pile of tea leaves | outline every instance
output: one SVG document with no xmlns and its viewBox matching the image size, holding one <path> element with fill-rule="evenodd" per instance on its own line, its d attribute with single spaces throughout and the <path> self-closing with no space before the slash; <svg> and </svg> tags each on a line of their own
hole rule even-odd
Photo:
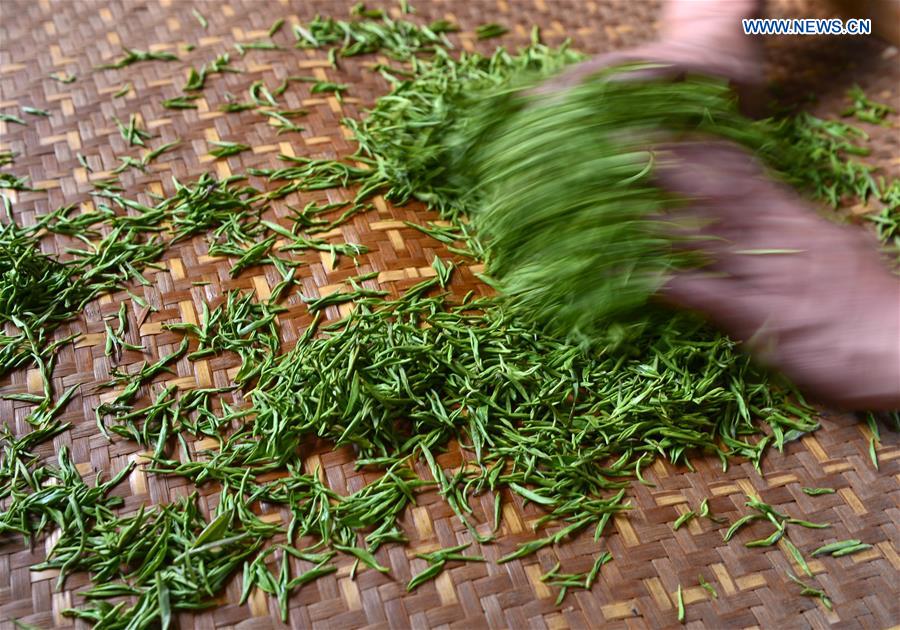
<svg viewBox="0 0 900 630">
<path fill-rule="evenodd" d="M 740 143 L 771 162 L 781 144 L 773 125 L 752 122 L 738 113 L 734 97 L 725 82 L 698 78 L 675 82 L 637 82 L 618 79 L 618 74 L 631 68 L 618 68 L 599 74 L 557 96 L 529 95 L 544 77 L 537 75 L 483 99 L 477 114 L 459 125 L 459 176 L 471 178 L 469 207 L 475 208 L 474 227 L 487 246 L 488 272 L 499 281 L 500 291 L 551 328 L 552 332 L 591 342 L 608 327 L 611 320 L 643 308 L 673 270 L 699 263 L 686 247 L 675 248 L 678 200 L 655 185 L 652 180 L 659 157 L 651 147 L 665 141 L 675 142 L 685 137 L 724 140 Z"/>
<path fill-rule="evenodd" d="M 746 458 L 758 465 L 768 445 L 780 447 L 817 427 L 812 410 L 790 385 L 754 366 L 735 343 L 689 315 L 652 309 L 628 320 L 591 323 L 590 344 L 545 328 L 519 300 L 454 295 L 449 284 L 456 266 L 493 255 L 469 218 L 479 212 L 466 175 L 455 170 L 474 125 L 458 104 L 488 91 L 510 98 L 524 76 L 545 76 L 581 58 L 565 46 L 553 50 L 539 40 L 513 54 L 501 48 L 489 56 L 451 51 L 446 21 L 424 26 L 362 8 L 351 21 L 321 18 L 293 30 L 298 48 L 328 48 L 330 60 L 382 52 L 394 63 L 376 66 L 391 88 L 361 120 L 345 120 L 360 148 L 341 160 L 283 156 L 284 168 L 252 170 L 220 181 L 206 174 L 148 205 L 126 195 L 116 179 L 94 179 L 95 211 L 60 208 L 27 227 L 17 224 L 12 203 L 0 231 L 0 374 L 36 366 L 44 377 L 44 395 L 12 394 L 5 397 L 34 405 L 24 435 L 6 426 L 0 435 L 0 534 L 34 541 L 53 532 L 53 549 L 35 569 L 58 569 L 60 588 L 77 571 L 91 575 L 83 605 L 65 612 L 105 628 L 169 627 L 176 612 L 212 606 L 231 575 L 242 573 L 244 601 L 256 587 L 276 599 L 284 619 L 292 592 L 336 569 L 337 556 L 350 556 L 356 570 L 389 571 L 379 550 L 407 539 L 398 519 L 423 490 L 436 489 L 478 543 L 489 544 L 498 530 L 505 489 L 544 509 L 535 537 L 500 560 L 519 558 L 588 530 L 598 542 L 595 566 L 584 575 L 554 573 L 547 579 L 564 589 L 590 588 L 610 556 L 600 540 L 613 515 L 628 510 L 627 486 L 658 457 L 690 466 L 690 457 Z M 53 363 L 60 347 L 73 339 L 53 334 L 99 295 L 128 291 L 132 298 L 106 326 L 106 353 L 116 365 L 127 352 L 141 352 L 134 323 L 152 315 L 152 307 L 131 291 L 172 247 L 205 235 L 211 255 L 231 259 L 233 276 L 267 265 L 282 277 L 267 300 L 236 290 L 193 322 L 165 322 L 184 339 L 170 354 L 147 358 L 138 370 L 113 369 L 104 387 L 116 393 L 97 409 L 98 430 L 112 440 L 129 440 L 149 453 L 148 474 L 186 477 L 215 499 L 212 514 L 202 513 L 196 492 L 176 502 L 125 512 L 110 491 L 131 473 L 131 466 L 88 485 L 63 448 L 54 463 L 35 456 L 35 447 L 69 428 L 58 418 L 77 386 L 60 393 L 52 388 Z M 362 212 L 377 193 L 398 205 L 418 199 L 449 222 L 416 226 L 444 244 L 454 259 L 433 258 L 435 274 L 394 299 L 386 296 L 368 272 L 347 281 L 347 290 L 320 297 L 303 296 L 315 319 L 302 338 L 286 343 L 278 319 L 287 298 L 297 294 L 304 254 L 330 253 L 333 261 L 364 259 L 366 247 L 324 236 Z M 723 85 L 712 83 L 646 87 L 662 98 L 721 107 L 716 129 L 759 150 L 788 139 L 807 153 L 801 167 L 784 175 L 829 199 L 889 194 L 834 142 L 854 148 L 852 126 L 807 117 L 752 124 L 738 118 Z M 357 466 L 380 475 L 357 492 L 342 496 L 306 465 L 302 447 L 317 438 L 358 453 Z M 165 382 L 175 363 L 230 356 L 241 365 L 228 387 L 181 389 Z M 273 91 L 255 83 L 247 101 L 223 104 L 225 111 L 259 110 L 290 133 L 303 113 L 281 109 L 277 98 L 299 79 Z M 296 193 L 346 188 L 355 199 L 345 203 L 311 202 L 276 221 L 271 206 Z M 408 582 L 411 590 L 437 576 L 449 562 L 483 561 L 462 547 L 427 553 L 428 570 Z M 186 86 L 177 108 L 190 108 L 193 94 L 229 64 L 220 57 Z M 83 242 L 58 259 L 40 251 L 47 233 Z M 642 181 L 646 155 L 625 155 L 615 177 Z M 468 464 L 450 473 L 437 462 L 440 454 L 457 442 Z M 130 49 L 113 68 L 123 74 L 130 63 L 175 61 Z M 495 512 L 487 521 L 472 505 L 473 496 L 491 493 Z M 352 301 L 351 315 L 325 324 L 326 307 Z M 171 146 L 162 145 L 122 165 L 146 165 Z M 292 515 L 282 524 L 260 516 L 260 506 Z M 310 89 L 340 94 L 353 87 L 320 83 Z M 133 119 L 121 133 L 149 143 Z M 246 184 L 246 175 L 266 178 L 265 191 Z M 215 441 L 216 447 L 192 453 L 195 440 Z M 234 142 L 218 148 L 228 156 L 247 147 Z M 266 39 L 239 52 L 272 48 Z M 414 473 L 415 462 L 424 463 L 428 476 Z M 638 88 L 621 84 L 621 97 Z"/>
</svg>

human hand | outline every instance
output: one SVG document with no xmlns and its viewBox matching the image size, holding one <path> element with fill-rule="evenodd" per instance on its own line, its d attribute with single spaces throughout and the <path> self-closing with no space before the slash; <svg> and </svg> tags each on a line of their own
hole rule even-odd
<svg viewBox="0 0 900 630">
<path fill-rule="evenodd" d="M 873 236 L 859 229 L 835 224 L 818 215 L 814 208 L 789 188 L 768 179 L 756 160 L 740 148 L 725 143 L 701 142 L 665 147 L 657 176 L 660 186 L 690 200 L 685 208 L 673 211 L 680 225 L 686 217 L 694 227 L 682 228 L 690 246 L 704 252 L 712 262 L 701 269 L 676 273 L 660 294 L 665 301 L 700 312 L 734 338 L 742 341 L 759 361 L 778 369 L 819 400 L 847 408 L 900 409 L 900 279 L 888 270 Z"/>
<path fill-rule="evenodd" d="M 758 110 L 759 92 L 763 83 L 762 50 L 759 39 L 745 36 L 741 28 L 741 18 L 753 17 L 758 10 L 759 0 L 672 0 L 665 6 L 661 19 L 660 33 L 657 39 L 641 46 L 599 55 L 575 65 L 535 90 L 537 94 L 550 95 L 564 91 L 580 83 L 590 76 L 605 69 L 625 64 L 647 62 L 655 66 L 626 73 L 623 78 L 638 80 L 668 78 L 673 80 L 690 73 L 718 76 L 729 80 L 738 92 L 745 110 Z"/>
</svg>

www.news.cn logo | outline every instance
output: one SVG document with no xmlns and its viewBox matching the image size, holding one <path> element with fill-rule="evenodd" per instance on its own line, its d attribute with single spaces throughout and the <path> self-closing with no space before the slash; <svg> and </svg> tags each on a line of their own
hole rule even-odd
<svg viewBox="0 0 900 630">
<path fill-rule="evenodd" d="M 825 19 L 815 19 L 809 18 L 803 19 L 791 18 L 769 19 L 742 19 L 742 25 L 745 35 L 871 35 L 871 19 L 849 19 L 845 21 L 837 18 Z"/>
</svg>

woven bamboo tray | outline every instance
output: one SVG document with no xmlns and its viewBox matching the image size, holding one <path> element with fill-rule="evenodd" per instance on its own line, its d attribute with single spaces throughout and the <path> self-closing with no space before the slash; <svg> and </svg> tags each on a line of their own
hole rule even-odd
<svg viewBox="0 0 900 630">
<path fill-rule="evenodd" d="M 615 556 L 590 592 L 571 593 L 559 607 L 554 604 L 556 593 L 538 579 L 559 559 L 565 571 L 587 571 L 599 546 L 589 536 L 508 564 L 471 564 L 448 569 L 436 580 L 407 595 L 404 583 L 425 565 L 413 555 L 468 540 L 463 526 L 436 493 L 426 494 L 403 519 L 411 544 L 386 548 L 377 555 L 392 571 L 390 576 L 367 570 L 351 581 L 349 565 L 301 589 L 290 602 L 289 624 L 294 627 L 436 627 L 489 628 L 677 627 L 675 590 L 683 584 L 688 625 L 715 627 L 839 627 L 884 628 L 899 622 L 900 440 L 886 430 L 878 453 L 882 470 L 876 472 L 868 456 L 868 428 L 855 417 L 824 412 L 822 430 L 766 457 L 761 476 L 747 463 L 723 473 L 717 459 L 697 460 L 695 473 L 658 462 L 644 474 L 656 487 L 635 485 L 629 491 L 634 507 L 599 544 Z M 121 177 L 127 194 L 172 192 L 171 176 L 187 182 L 210 170 L 222 178 L 250 167 L 276 167 L 278 153 L 334 158 L 354 149 L 339 121 L 344 116 L 357 117 L 387 86 L 355 58 L 332 70 L 323 51 L 293 50 L 288 28 L 274 37 L 284 50 L 250 52 L 236 63 L 246 72 L 211 77 L 195 110 L 167 111 L 159 102 L 178 95 L 189 70 L 240 43 L 264 37 L 272 21 L 281 16 L 290 24 L 310 19 L 316 13 L 345 17 L 351 2 L 250 0 L 195 3 L 210 24 L 202 29 L 186 1 L 3 0 L 0 4 L 0 109 L 26 104 L 53 112 L 49 118 L 30 118 L 27 128 L 0 122 L 0 148 L 18 152 L 14 170 L 49 193 L 18 193 L 17 217 L 22 223 L 68 202 L 90 207 L 90 180 L 117 166 L 116 155 L 130 154 L 111 119 L 136 113 L 161 143 L 180 138 L 183 144 L 151 165 L 145 175 L 131 170 Z M 493 20 L 511 27 L 505 43 L 524 42 L 536 22 L 550 44 L 571 36 L 577 49 L 599 52 L 634 44 L 653 35 L 658 5 L 650 2 L 562 0 L 418 0 L 415 19 L 450 18 L 465 29 L 454 40 L 463 50 L 475 49 L 474 27 Z M 696 519 L 675 533 L 671 526 L 678 515 L 708 497 L 713 512 L 734 521 L 750 491 L 791 515 L 833 523 L 828 535 L 870 541 L 875 547 L 853 556 L 810 561 L 818 583 L 834 601 L 834 611 L 800 595 L 784 574 L 797 569 L 782 548 L 746 549 L 739 541 L 723 544 L 720 526 Z M 822 97 L 813 108 L 832 115 L 841 108 L 843 91 L 855 80 L 874 97 L 900 106 L 898 52 L 869 40 L 773 38 L 767 42 L 773 54 L 772 75 L 790 87 L 787 97 L 800 101 L 813 89 Z M 97 471 L 116 472 L 130 461 L 145 462 L 137 444 L 121 440 L 110 444 L 96 429 L 92 411 L 101 399 L 91 386 L 103 380 L 110 366 L 103 352 L 103 317 L 116 313 L 122 294 L 100 298 L 60 333 L 81 332 L 82 337 L 63 351 L 55 372 L 57 392 L 75 383 L 85 383 L 62 417 L 74 426 L 37 451 L 49 458 L 64 444 L 90 483 Z M 341 227 L 344 238 L 370 247 L 360 269 L 311 258 L 302 271 L 304 294 L 327 293 L 348 276 L 377 269 L 379 285 L 397 295 L 432 272 L 428 263 L 443 246 L 402 222 L 438 218 L 414 205 L 399 209 L 376 198 L 376 209 Z M 139 290 L 157 310 L 140 327 L 141 341 L 154 357 L 171 351 L 181 336 L 162 329 L 164 321 L 195 321 L 203 302 L 217 303 L 228 289 L 246 289 L 265 297 L 280 277 L 255 268 L 231 280 L 227 260 L 208 258 L 202 237 L 167 252 L 164 271 L 147 273 L 153 285 Z M 72 576 L 61 593 L 54 590 L 55 572 L 31 572 L 29 566 L 43 559 L 48 547 L 43 540 L 31 550 L 13 538 L 0 539 L 0 627 L 11 627 L 13 618 L 42 627 L 72 627 L 60 611 L 78 603 L 88 577 Z M 287 107 L 309 109 L 304 132 L 280 135 L 257 113 L 225 114 L 216 111 L 226 92 L 241 94 L 257 79 L 272 85 L 297 72 L 352 85 L 347 99 L 311 97 L 304 86 L 286 92 Z M 242 607 L 238 575 L 210 611 L 177 617 L 179 627 L 281 627 L 275 606 L 258 592 Z M 126 512 L 144 503 L 167 502 L 194 490 L 190 481 L 147 474 L 140 465 L 114 492 L 124 497 Z M 320 463 L 331 486 L 343 494 L 372 480 L 354 470 L 352 453 L 311 443 L 307 463 L 310 470 Z M 491 561 L 528 539 L 539 511 L 508 495 L 499 541 L 480 550 Z M 237 364 L 218 358 L 194 364 L 182 360 L 171 380 L 183 386 L 227 385 Z M 178 51 L 181 63 L 142 63 L 122 70 L 94 71 L 93 67 L 117 57 L 122 47 Z M 897 177 L 900 139 L 895 127 L 865 127 L 873 136 L 871 161 Z M 281 320 L 283 340 L 293 342 L 311 320 L 301 300 L 293 295 Z M 0 394 L 38 390 L 41 378 L 33 371 L 18 371 L 0 383 Z M 208 154 L 208 141 L 237 141 L 252 145 L 253 151 L 215 162 Z M 24 433 L 28 406 L 0 399 L 0 418 Z M 453 290 L 486 292 L 469 266 L 456 273 Z M 801 529 L 791 536 L 806 550 L 821 540 L 821 532 Z M 831 486 L 837 494 L 811 498 L 800 491 L 802 486 Z M 771 10 L 784 15 L 810 15 L 801 5 L 780 4 Z M 714 601 L 697 584 L 700 573 L 719 590 Z M 452 451 L 438 460 L 446 468 L 460 465 L 460 454 Z M 78 75 L 71 85 L 51 80 L 51 72 Z M 126 99 L 111 99 L 125 81 L 135 86 Z M 75 157 L 84 153 L 97 172 L 89 175 Z M 485 521 L 491 505 L 475 506 L 478 521 Z M 47 241 L 47 249 L 64 249 L 66 243 Z"/>
</svg>

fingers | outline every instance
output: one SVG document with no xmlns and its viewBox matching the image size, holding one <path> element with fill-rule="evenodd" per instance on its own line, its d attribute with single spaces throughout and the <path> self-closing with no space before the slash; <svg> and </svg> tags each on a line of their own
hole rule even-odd
<svg viewBox="0 0 900 630">
<path fill-rule="evenodd" d="M 539 96 L 550 96 L 564 92 L 579 85 L 592 76 L 614 67 L 642 63 L 653 67 L 644 67 L 619 73 L 611 77 L 611 80 L 623 80 L 644 81 L 668 79 L 675 80 L 684 75 L 684 70 L 675 64 L 666 61 L 648 47 L 640 47 L 623 51 L 616 51 L 599 55 L 581 63 L 577 64 L 533 89 L 530 93 Z"/>
<path fill-rule="evenodd" d="M 720 141 L 705 141 L 663 145 L 657 148 L 661 157 L 655 176 L 659 184 L 667 190 L 693 200 L 716 200 L 745 197 L 757 191 L 762 187 L 770 187 L 774 184 L 765 179 L 762 166 L 751 154 L 736 145 Z"/>
<path fill-rule="evenodd" d="M 672 276 L 660 290 L 659 296 L 664 302 L 677 307 L 702 313 L 719 325 L 734 325 L 743 300 L 742 291 L 732 277 L 716 275 L 704 270 L 678 272 Z"/>
</svg>

